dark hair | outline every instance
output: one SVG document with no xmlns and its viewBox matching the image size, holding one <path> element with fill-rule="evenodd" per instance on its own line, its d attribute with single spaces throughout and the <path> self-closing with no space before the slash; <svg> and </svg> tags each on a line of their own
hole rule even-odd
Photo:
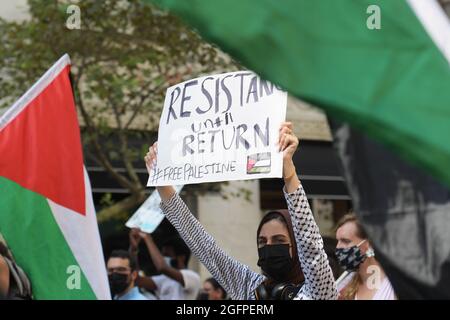
<svg viewBox="0 0 450 320">
<path fill-rule="evenodd" d="M 132 271 L 136 271 L 137 269 L 137 262 L 135 257 L 131 255 L 128 251 L 124 250 L 113 250 L 110 255 L 110 258 L 117 258 L 128 259 L 129 261 L 130 268 Z"/>
<path fill-rule="evenodd" d="M 349 222 L 351 222 L 355 224 L 356 228 L 356 234 L 359 238 L 364 239 L 368 239 L 368 237 L 367 233 L 361 223 L 353 212 L 350 211 L 350 212 L 344 215 L 338 222 L 336 227 L 336 231 L 345 224 Z"/>
<path fill-rule="evenodd" d="M 265 224 L 272 220 L 276 220 L 283 224 L 287 229 L 292 246 L 292 257 L 294 265 L 290 272 L 284 276 L 285 278 L 284 282 L 289 282 L 298 285 L 304 281 L 304 277 L 302 269 L 300 263 L 297 249 L 296 240 L 289 211 L 285 209 L 281 209 L 279 210 L 269 211 L 261 220 L 257 229 L 256 240 L 258 244 L 258 238 L 262 228 Z M 265 285 L 270 286 L 274 284 L 274 280 L 268 277 L 265 282 Z"/>
<path fill-rule="evenodd" d="M 13 260 L 13 258 L 10 253 L 9 249 L 6 244 L 2 241 L 1 242 L 1 237 L 0 239 L 0 255 L 1 255 L 11 260 Z"/>
<path fill-rule="evenodd" d="M 211 278 L 206 279 L 205 282 L 209 282 L 213 287 L 216 290 L 221 290 L 222 294 L 222 298 L 225 299 L 227 295 L 225 289 L 221 286 L 217 280 L 211 277 Z"/>
<path fill-rule="evenodd" d="M 188 263 L 191 255 L 191 252 L 189 248 L 185 243 L 180 237 L 172 237 L 174 238 L 170 238 L 163 243 L 161 247 L 172 247 L 176 256 L 183 256 L 185 257 L 185 261 L 186 267 Z"/>
<path fill-rule="evenodd" d="M 4 256 L 8 256 L 9 254 L 7 249 L 5 245 L 0 241 L 0 255 Z"/>
<path fill-rule="evenodd" d="M 280 213 L 276 211 L 271 211 L 266 214 L 260 222 L 257 231 L 257 237 L 259 236 L 261 229 L 262 228 L 264 224 L 268 223 L 269 221 L 276 220 L 282 223 L 287 229 L 288 227 L 287 223 L 286 221 L 282 215 L 280 215 Z"/>
</svg>

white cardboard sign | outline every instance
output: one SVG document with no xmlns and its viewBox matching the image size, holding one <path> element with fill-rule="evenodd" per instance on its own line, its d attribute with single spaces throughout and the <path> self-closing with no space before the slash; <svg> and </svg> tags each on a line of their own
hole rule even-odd
<svg viewBox="0 0 450 320">
<path fill-rule="evenodd" d="M 127 221 L 125 225 L 130 228 L 137 228 L 146 233 L 151 233 L 157 228 L 164 218 L 164 214 L 160 208 L 161 199 L 158 192 L 155 190 L 139 208 L 131 218 Z M 175 186 L 176 193 L 179 193 L 183 187 L 182 185 L 180 186 Z"/>
<path fill-rule="evenodd" d="M 147 186 L 177 185 L 197 183 L 282 177 L 282 153 L 278 151 L 277 144 L 280 126 L 286 117 L 287 93 L 268 81 L 263 80 L 249 70 L 202 77 L 186 81 L 168 88 L 159 127 L 157 164 L 150 174 Z"/>
</svg>

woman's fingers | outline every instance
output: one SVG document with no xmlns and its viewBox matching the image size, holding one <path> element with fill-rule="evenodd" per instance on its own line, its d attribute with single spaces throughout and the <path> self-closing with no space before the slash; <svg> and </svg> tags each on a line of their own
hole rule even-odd
<svg viewBox="0 0 450 320">
<path fill-rule="evenodd" d="M 292 143 L 292 137 L 291 135 L 287 135 L 286 133 L 286 136 L 284 140 L 283 149 L 283 151 L 287 149 L 286 148 Z"/>
<path fill-rule="evenodd" d="M 293 135 L 290 135 L 286 144 L 285 148 L 292 147 L 294 152 L 298 145 L 298 138 Z"/>
<path fill-rule="evenodd" d="M 292 134 L 292 131 L 289 129 L 285 127 L 281 129 L 279 133 L 280 137 L 281 136 L 284 134 Z"/>
<path fill-rule="evenodd" d="M 287 135 L 284 133 L 282 133 L 281 135 L 280 133 L 279 149 L 279 151 L 283 151 L 284 150 L 283 145 L 284 147 L 285 140 Z"/>
<path fill-rule="evenodd" d="M 288 128 L 290 127 L 285 126 L 283 127 L 281 127 L 280 132 L 280 134 L 286 133 L 287 134 L 292 134 L 292 129 Z"/>
<path fill-rule="evenodd" d="M 289 145 L 292 143 L 295 143 L 296 139 L 297 139 L 293 133 L 291 129 L 290 130 L 287 126 L 282 128 L 281 127 L 279 138 L 279 144 L 278 142 L 280 152 L 281 151 L 284 151 L 287 147 Z"/>
<path fill-rule="evenodd" d="M 292 147 L 294 152 L 297 147 L 298 143 L 298 141 L 297 137 L 291 134 L 285 134 L 283 138 L 282 139 L 282 144 L 280 145 L 281 151 L 285 151 L 287 149 L 291 147 Z"/>
<path fill-rule="evenodd" d="M 157 152 L 157 142 L 156 142 L 151 146 L 150 146 L 147 153 L 144 158 L 146 165 L 146 166 L 149 171 L 153 169 L 152 168 L 156 166 Z"/>
<path fill-rule="evenodd" d="M 285 136 L 284 137 L 292 135 L 292 132 L 289 130 L 283 130 L 284 131 L 281 131 L 280 135 L 281 137 Z"/>
<path fill-rule="evenodd" d="M 290 121 L 286 122 L 282 122 L 281 127 L 287 127 L 291 129 L 292 131 L 293 126 L 292 122 L 288 122 Z"/>
<path fill-rule="evenodd" d="M 152 161 L 152 160 L 149 154 L 147 153 L 148 154 L 144 157 L 146 166 L 147 166 L 147 169 L 151 170 L 153 166 Z"/>
<path fill-rule="evenodd" d="M 279 150 L 282 151 L 285 149 L 285 145 L 286 137 L 292 135 L 292 123 L 288 122 L 283 122 L 279 130 L 279 141 L 278 146 L 279 144 Z"/>
<path fill-rule="evenodd" d="M 157 154 L 157 150 L 155 145 L 152 145 L 149 150 L 149 153 L 153 160 L 153 158 L 156 158 Z"/>
<path fill-rule="evenodd" d="M 156 166 L 157 156 L 157 147 L 155 143 L 153 146 L 153 150 L 152 157 L 153 165 Z"/>
</svg>

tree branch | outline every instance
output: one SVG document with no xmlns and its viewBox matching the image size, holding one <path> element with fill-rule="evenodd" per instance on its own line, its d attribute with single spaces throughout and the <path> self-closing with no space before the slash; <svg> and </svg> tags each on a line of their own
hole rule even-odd
<svg viewBox="0 0 450 320">
<path fill-rule="evenodd" d="M 119 112 L 115 103 L 111 100 L 108 95 L 108 100 L 113 110 L 117 124 L 118 129 L 117 132 L 119 138 L 120 144 L 120 152 L 123 158 L 123 162 L 129 176 L 134 184 L 133 188 L 131 190 L 134 194 L 136 189 L 141 189 L 142 185 L 137 175 L 134 167 L 132 163 L 132 159 L 130 157 L 130 153 L 128 149 L 128 139 L 125 132 L 123 128 Z"/>
<path fill-rule="evenodd" d="M 122 187 L 126 188 L 131 191 L 136 189 L 134 185 L 124 176 L 120 174 L 115 170 L 113 166 L 109 160 L 106 156 L 98 140 L 97 134 L 89 116 L 85 108 L 83 100 L 82 101 L 81 91 L 79 87 L 79 82 L 81 75 L 82 67 L 80 67 L 80 73 L 79 71 L 77 82 L 74 83 L 78 90 L 78 94 L 76 94 L 78 102 L 77 104 L 80 110 L 87 129 L 88 130 L 88 134 L 91 139 L 93 143 L 94 151 L 99 161 L 103 166 L 106 170 Z"/>
<path fill-rule="evenodd" d="M 100 223 L 108 220 L 115 216 L 116 216 L 122 213 L 130 210 L 134 208 L 145 200 L 145 194 L 143 189 L 137 193 L 135 193 L 124 199 L 112 205 L 107 208 L 103 209 L 97 213 L 97 221 Z"/>
<path fill-rule="evenodd" d="M 124 129 L 128 129 L 142 108 L 146 99 L 150 96 L 152 92 L 150 91 L 146 94 L 139 95 L 140 101 L 134 109 L 132 114 L 127 122 L 124 127 Z M 152 90 L 153 92 L 161 88 L 165 83 L 162 83 Z"/>
</svg>

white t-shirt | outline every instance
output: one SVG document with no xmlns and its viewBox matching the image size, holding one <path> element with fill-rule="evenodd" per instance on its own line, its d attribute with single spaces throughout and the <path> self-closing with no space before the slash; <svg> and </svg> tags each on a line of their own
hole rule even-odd
<svg viewBox="0 0 450 320">
<path fill-rule="evenodd" d="M 160 300 L 195 300 L 197 296 L 201 286 L 200 279 L 199 275 L 195 272 L 191 270 L 187 269 L 180 270 L 183 277 L 184 283 L 184 287 L 178 282 L 170 278 L 165 275 L 161 275 L 153 276 L 152 279 L 155 283 L 158 288 L 154 291 Z"/>
</svg>

